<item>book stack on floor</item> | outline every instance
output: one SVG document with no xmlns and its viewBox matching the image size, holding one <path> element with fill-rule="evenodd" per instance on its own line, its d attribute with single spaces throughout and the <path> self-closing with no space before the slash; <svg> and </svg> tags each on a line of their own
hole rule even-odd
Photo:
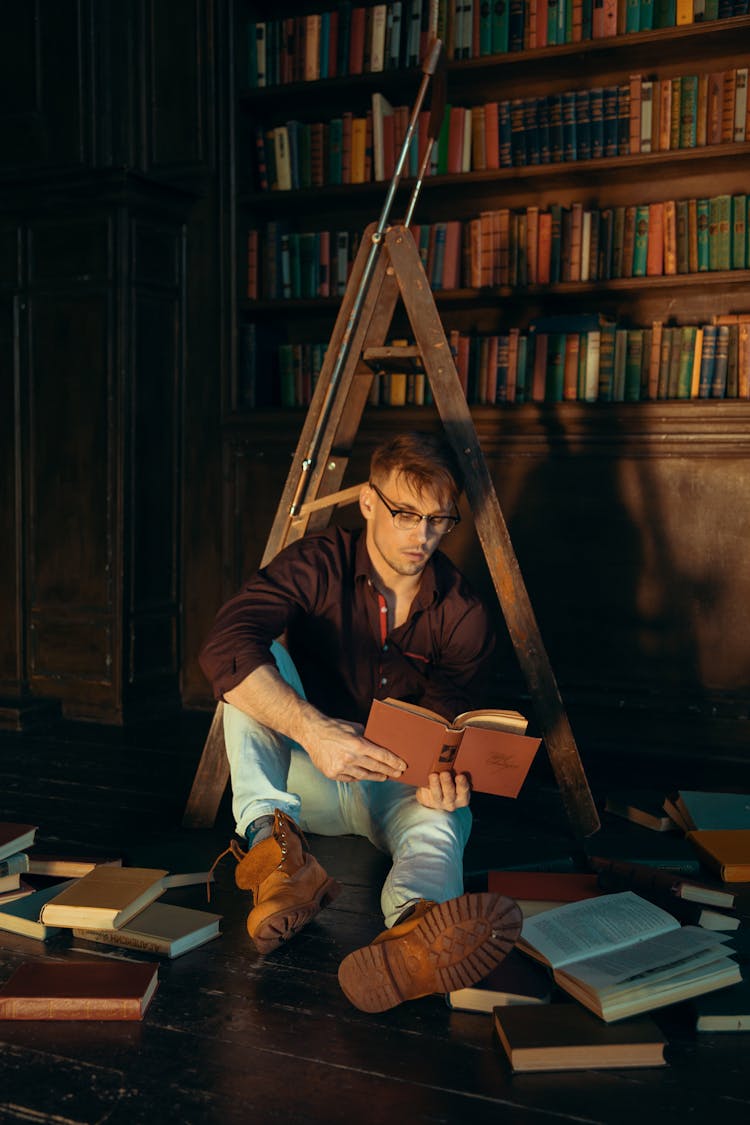
<svg viewBox="0 0 750 1125">
<path fill-rule="evenodd" d="M 664 807 L 685 834 L 686 840 L 694 850 L 699 861 L 724 882 L 733 883 L 750 881 L 750 794 L 742 793 L 681 790 L 665 799 Z"/>
<path fill-rule="evenodd" d="M 19 1020 L 141 1020 L 158 986 L 158 965 L 152 963 L 105 960 L 79 962 L 47 960 L 22 963 L 0 989 L 0 1019 Z"/>
<path fill-rule="evenodd" d="M 33 844 L 36 832 L 36 826 L 11 822 L 0 822 L 0 909 L 5 905 L 31 894 L 34 888 L 23 878 L 29 871 L 29 857 L 26 850 Z"/>
</svg>

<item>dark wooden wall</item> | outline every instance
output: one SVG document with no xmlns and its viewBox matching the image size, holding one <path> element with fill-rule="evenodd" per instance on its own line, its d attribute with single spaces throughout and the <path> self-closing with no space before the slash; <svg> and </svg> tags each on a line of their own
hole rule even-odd
<svg viewBox="0 0 750 1125">
<path fill-rule="evenodd" d="M 235 225 L 233 71 L 236 36 L 232 0 L 5 0 L 0 15 L 0 622 L 0 722 L 29 721 L 41 705 L 59 704 L 67 716 L 121 723 L 144 712 L 212 706 L 195 656 L 216 609 L 259 559 L 302 420 L 299 414 L 234 415 L 229 391 L 235 359 L 236 248 L 243 240 Z M 745 623 L 750 592 L 748 403 L 703 402 L 543 407 L 477 411 L 477 426 L 574 730 L 589 754 L 625 746 L 636 756 L 658 750 L 746 757 L 750 639 Z M 429 414 L 388 410 L 367 414 L 351 465 L 351 481 L 365 476 L 368 453 L 384 430 L 435 422 Z M 492 598 L 469 520 L 449 542 L 449 551 Z M 510 697 L 524 694 L 508 643 L 503 688 Z"/>
</svg>

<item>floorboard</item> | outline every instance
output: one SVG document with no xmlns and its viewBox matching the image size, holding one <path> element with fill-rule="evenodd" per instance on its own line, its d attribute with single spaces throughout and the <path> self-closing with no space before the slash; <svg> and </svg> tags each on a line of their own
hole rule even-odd
<svg viewBox="0 0 750 1125">
<path fill-rule="evenodd" d="M 428 997 L 375 1016 L 356 1011 L 341 993 L 336 976 L 340 959 L 380 931 L 379 891 L 388 861 L 364 840 L 312 837 L 311 844 L 320 861 L 344 886 L 340 897 L 287 946 L 264 958 L 253 951 L 244 928 L 249 899 L 234 886 L 232 857 L 219 863 L 209 904 L 203 886 L 167 892 L 170 900 L 222 914 L 222 937 L 173 961 L 160 960 L 160 987 L 142 1023 L 90 1023 L 0 1022 L 0 1121 L 55 1122 L 59 1125 L 115 1125 L 345 1122 L 504 1123 L 508 1125 L 632 1125 L 632 1121 L 744 1123 L 750 1119 L 750 1097 L 746 1075 L 749 1033 L 697 1036 L 688 1003 L 655 1014 L 668 1038 L 668 1068 L 512 1075 L 492 1037 L 490 1017 L 450 1011 L 440 996 Z M 181 817 L 209 719 L 186 716 L 179 724 L 158 724 L 128 732 L 67 724 L 43 732 L 0 733 L 0 818 L 38 824 L 37 851 L 120 854 L 126 862 L 186 870 L 206 870 L 231 838 L 232 824 L 226 797 L 212 830 L 183 831 Z M 545 858 L 562 866 L 582 863 L 582 845 L 571 836 L 557 790 L 544 766 L 537 769 L 517 802 L 482 797 L 475 801 L 475 827 L 466 855 L 467 883 L 479 886 L 486 867 Z M 46 944 L 0 932 L 0 981 L 24 960 L 148 957 L 62 935 Z M 611 758 L 589 773 L 596 796 L 627 767 Z M 671 781 L 682 786 L 706 784 L 698 773 Z M 649 785 L 661 775 L 654 763 Z M 714 775 L 714 787 L 731 783 Z M 747 783 L 733 774 L 733 787 Z"/>
</svg>

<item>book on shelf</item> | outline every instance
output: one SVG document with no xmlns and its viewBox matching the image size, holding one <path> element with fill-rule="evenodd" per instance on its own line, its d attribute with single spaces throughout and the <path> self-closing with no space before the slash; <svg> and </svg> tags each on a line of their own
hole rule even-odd
<svg viewBox="0 0 750 1125">
<path fill-rule="evenodd" d="M 407 762 L 407 767 L 398 780 L 411 785 L 426 786 L 429 773 L 448 770 L 467 773 L 474 790 L 510 797 L 516 797 L 542 740 L 525 735 L 527 720 L 515 710 L 486 709 L 462 713 L 451 722 L 438 714 L 418 706 L 390 698 L 373 701 L 364 734 L 367 739 L 390 750 Z"/>
<path fill-rule="evenodd" d="M 750 829 L 707 829 L 689 831 L 687 838 L 705 864 L 711 869 L 725 882 L 729 883 L 750 881 Z"/>
<path fill-rule="evenodd" d="M 740 979 L 740 966 L 728 955 L 726 934 L 693 926 L 682 926 L 671 914 L 629 890 L 567 904 L 526 919 L 517 947 L 551 968 L 555 983 L 607 1023 L 648 1011 L 735 983 Z"/>
<path fill-rule="evenodd" d="M 525 918 L 562 904 L 596 896 L 602 892 L 596 874 L 588 872 L 570 872 L 522 871 L 510 869 L 490 869 L 487 876 L 487 890 L 493 893 L 500 893 L 516 900 Z"/>
<path fill-rule="evenodd" d="M 692 1003 L 696 1018 L 695 1028 L 699 1032 L 733 1032 L 750 1030 L 750 980 L 743 976 L 742 980 L 728 988 L 695 998 Z"/>
<path fill-rule="evenodd" d="M 49 960 L 22 963 L 0 989 L 0 1020 L 138 1020 L 142 1019 L 158 986 L 158 965 L 152 963 L 117 960 L 56 961 Z"/>
<path fill-rule="evenodd" d="M 33 845 L 37 829 L 37 826 L 7 821 L 0 821 L 0 861 L 4 860 L 11 856 L 24 851 Z"/>
<path fill-rule="evenodd" d="M 102 929 L 81 927 L 73 927 L 73 936 L 91 941 L 163 955 L 173 959 L 219 936 L 221 916 L 208 912 L 157 901 L 148 906 L 122 927 Z"/>
<path fill-rule="evenodd" d="M 44 941 L 60 932 L 60 927 L 45 923 L 40 920 L 41 911 L 45 905 L 63 889 L 74 884 L 76 880 L 69 880 L 65 882 L 54 883 L 50 886 L 36 891 L 32 894 L 0 906 L 0 930 L 6 931 L 39 940 Z"/>
<path fill-rule="evenodd" d="M 608 1068 L 612 1069 L 662 1066 L 666 1064 L 664 1051 L 668 1042 L 651 1016 L 640 1016 L 612 1026 L 605 1024 L 574 1003 L 555 1003 L 541 1009 L 522 1007 L 496 1007 L 493 1012 L 493 1024 L 497 1039 L 514 1071 L 523 1072 Z"/>
<path fill-rule="evenodd" d="M 139 867 L 121 867 L 101 866 L 94 869 L 62 890 L 45 904 L 41 910 L 40 919 L 43 923 L 63 927 L 85 926 L 97 928 L 121 926 L 161 894 L 165 888 L 164 880 L 168 873 L 162 869 Z"/>
<path fill-rule="evenodd" d="M 750 794 L 742 793 L 682 790 L 664 798 L 664 807 L 677 824 L 686 831 L 698 829 L 735 829 L 750 828 Z"/>
<path fill-rule="evenodd" d="M 541 1005 L 550 1003 L 551 985 L 549 974 L 540 966 L 513 948 L 500 963 L 483 979 L 472 986 L 454 989 L 446 994 L 446 1002 L 451 1010 L 471 1012 L 491 1012 L 496 1006 L 515 1005 Z"/>
<path fill-rule="evenodd" d="M 655 831 L 662 832 L 676 829 L 675 823 L 663 807 L 664 796 L 663 792 L 652 790 L 616 790 L 607 794 L 605 801 L 605 811 Z"/>
</svg>

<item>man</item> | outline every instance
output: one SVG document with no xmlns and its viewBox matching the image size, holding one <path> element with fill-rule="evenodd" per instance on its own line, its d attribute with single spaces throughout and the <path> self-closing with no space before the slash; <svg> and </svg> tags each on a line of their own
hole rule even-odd
<svg viewBox="0 0 750 1125">
<path fill-rule="evenodd" d="M 249 841 L 246 854 L 234 842 L 237 884 L 254 895 L 247 929 L 259 952 L 268 953 L 303 927 L 340 889 L 308 851 L 303 831 L 326 835 L 360 834 L 391 856 L 393 863 L 380 895 L 387 929 L 372 944 L 350 954 L 340 965 L 339 980 L 350 1001 L 364 1010 L 380 1011 L 408 999 L 474 982 L 500 961 L 519 935 L 521 917 L 516 904 L 498 895 L 463 895 L 462 859 L 471 824 L 469 781 L 463 774 L 431 773 L 427 786 L 416 789 L 397 780 L 406 763 L 361 735 L 373 699 L 391 696 L 432 708 L 447 717 L 488 702 L 494 641 L 485 608 L 438 546 L 460 520 L 457 505 L 464 481 L 452 448 L 442 438 L 427 434 L 402 434 L 380 445 L 372 455 L 370 477 L 359 498 L 365 532 L 330 528 L 307 536 L 285 548 L 221 609 L 201 654 L 202 668 L 225 703 L 224 728 L 238 834 Z"/>
</svg>

